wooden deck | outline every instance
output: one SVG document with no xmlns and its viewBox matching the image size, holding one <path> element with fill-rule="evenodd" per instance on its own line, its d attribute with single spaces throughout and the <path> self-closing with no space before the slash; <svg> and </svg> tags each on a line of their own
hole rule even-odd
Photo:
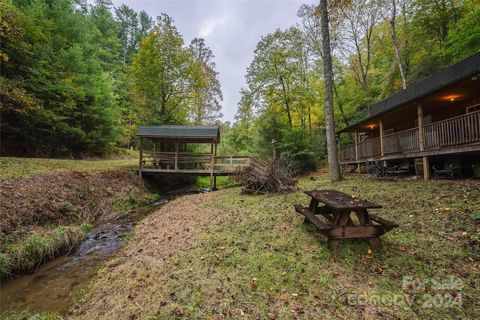
<svg viewBox="0 0 480 320">
<path fill-rule="evenodd" d="M 417 127 L 357 143 L 339 149 L 339 156 L 341 164 L 350 164 L 359 163 L 376 160 L 389 160 L 461 153 L 476 152 L 480 152 L 480 111 L 476 111 L 471 113 L 424 125 L 422 131 Z"/>
</svg>

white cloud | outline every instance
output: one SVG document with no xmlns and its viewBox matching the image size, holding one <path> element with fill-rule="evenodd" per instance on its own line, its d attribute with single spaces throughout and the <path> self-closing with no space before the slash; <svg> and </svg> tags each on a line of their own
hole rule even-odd
<svg viewBox="0 0 480 320">
<path fill-rule="evenodd" d="M 198 36 L 203 38 L 207 38 L 214 30 L 221 26 L 227 21 L 226 16 L 224 16 L 220 18 L 210 18 L 202 22 L 202 23 L 199 29 Z"/>
</svg>

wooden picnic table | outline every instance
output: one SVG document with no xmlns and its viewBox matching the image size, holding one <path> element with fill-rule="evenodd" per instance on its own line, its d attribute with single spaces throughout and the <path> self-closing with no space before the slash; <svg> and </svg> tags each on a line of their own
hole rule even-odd
<svg viewBox="0 0 480 320">
<path fill-rule="evenodd" d="M 320 232 L 328 238 L 328 243 L 329 249 L 335 252 L 341 239 L 356 238 L 367 238 L 372 247 L 377 247 L 381 245 L 379 237 L 399 225 L 374 215 L 368 213 L 368 209 L 374 209 L 381 208 L 381 205 L 354 197 L 338 191 L 332 190 L 314 190 L 304 192 L 311 197 L 309 208 L 297 204 L 294 206 L 296 211 L 305 216 L 305 222 L 309 222 L 315 225 Z M 358 220 L 358 224 L 354 223 L 350 214 L 354 212 Z M 319 216 L 323 217 L 322 220 Z M 323 205 L 318 204 L 323 203 Z"/>
</svg>

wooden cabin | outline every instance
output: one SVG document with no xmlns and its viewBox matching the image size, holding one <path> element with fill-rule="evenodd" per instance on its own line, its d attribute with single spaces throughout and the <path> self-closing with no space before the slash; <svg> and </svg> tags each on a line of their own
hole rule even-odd
<svg viewBox="0 0 480 320">
<path fill-rule="evenodd" d="M 201 176 L 210 176 L 210 186 L 213 190 L 216 186 L 216 176 L 223 175 L 231 175 L 240 167 L 247 166 L 250 158 L 242 156 L 217 156 L 217 146 L 220 142 L 220 129 L 216 126 L 195 126 L 173 125 L 160 125 L 156 126 L 140 126 L 136 134 L 139 138 L 139 173 L 141 177 L 144 173 L 164 175 L 171 174 Z M 207 148 L 200 146 L 194 147 L 191 145 L 203 145 L 207 144 Z M 205 149 L 209 151 L 205 153 Z"/>
<path fill-rule="evenodd" d="M 342 165 L 355 165 L 360 173 L 366 161 L 382 161 L 386 166 L 396 163 L 420 171 L 425 179 L 429 179 L 432 170 L 450 166 L 454 163 L 465 170 L 470 170 L 471 175 L 478 177 L 480 169 L 480 52 L 440 71 L 373 105 L 369 117 L 337 132 L 337 134 L 350 134 L 354 143 L 339 148 L 339 160 Z"/>
</svg>

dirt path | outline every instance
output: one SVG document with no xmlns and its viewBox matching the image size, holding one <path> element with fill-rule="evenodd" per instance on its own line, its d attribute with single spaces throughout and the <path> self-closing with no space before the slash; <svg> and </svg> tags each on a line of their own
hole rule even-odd
<svg viewBox="0 0 480 320">
<path fill-rule="evenodd" d="M 161 278 L 165 276 L 165 262 L 168 258 L 194 247 L 199 235 L 213 226 L 226 221 L 229 217 L 223 211 L 211 209 L 204 205 L 218 193 L 201 194 L 184 196 L 169 203 L 145 219 L 136 227 L 133 235 L 115 259 L 107 263 L 100 273 L 109 273 L 107 277 L 101 276 L 98 282 L 94 282 L 86 295 L 88 302 L 79 304 L 71 311 L 68 317 L 73 319 L 116 318 L 135 319 L 144 307 L 150 309 L 161 308 L 163 302 L 149 295 L 145 295 L 145 290 L 154 293 L 163 291 Z M 119 278 L 126 278 L 131 286 L 116 286 L 124 281 L 115 281 Z M 136 301 L 137 295 L 143 290 L 142 301 Z M 149 296 L 152 300 L 145 300 L 145 296 Z"/>
</svg>

